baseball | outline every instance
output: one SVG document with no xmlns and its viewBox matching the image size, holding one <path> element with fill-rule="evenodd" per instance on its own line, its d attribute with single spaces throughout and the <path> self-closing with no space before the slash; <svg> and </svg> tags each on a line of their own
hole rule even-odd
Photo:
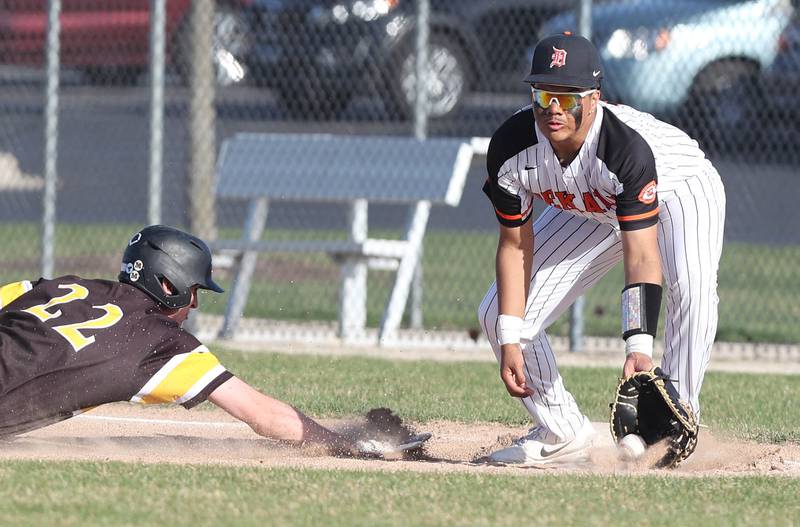
<svg viewBox="0 0 800 527">
<path fill-rule="evenodd" d="M 626 461 L 633 461 L 639 459 L 644 453 L 646 449 L 646 444 L 640 435 L 633 434 L 628 434 L 619 441 L 620 458 Z"/>
</svg>

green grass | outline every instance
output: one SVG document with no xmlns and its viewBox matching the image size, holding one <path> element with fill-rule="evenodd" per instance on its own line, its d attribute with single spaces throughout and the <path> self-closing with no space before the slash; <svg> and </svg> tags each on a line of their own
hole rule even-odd
<svg viewBox="0 0 800 527">
<path fill-rule="evenodd" d="M 394 361 L 356 357 L 295 356 L 289 355 L 218 351 L 218 356 L 227 368 L 258 388 L 280 399 L 289 401 L 311 415 L 333 417 L 361 414 L 374 407 L 388 406 L 405 418 L 413 421 L 450 420 L 465 422 L 494 422 L 525 427 L 530 418 L 517 401 L 508 396 L 500 380 L 497 366 L 493 363 L 414 361 Z M 735 437 L 769 442 L 800 441 L 800 404 L 800 375 L 762 375 L 710 372 L 706 377 L 701 399 L 704 424 L 719 432 Z M 560 369 L 566 384 L 585 413 L 594 421 L 608 420 L 608 406 L 619 375 L 619 369 L 565 367 Z"/>
<path fill-rule="evenodd" d="M 372 526 L 483 525 L 487 526 L 550 525 L 611 525 L 631 522 L 641 526 L 710 525 L 796 525 L 800 523 L 800 479 L 775 476 L 715 477 L 666 477 L 657 473 L 642 475 L 588 475 L 535 472 L 526 476 L 472 472 L 431 473 L 304 469 L 96 462 L 0 461 L 0 525 L 29 526 L 52 525 L 89 527 L 110 525 L 237 526 Z M 389 406 L 405 419 L 422 422 L 439 418 L 464 422 L 494 422 L 525 427 L 528 415 L 502 390 L 495 363 L 411 361 L 247 353 L 213 349 L 228 368 L 267 393 L 290 402 L 315 417 L 353 416 L 375 406 Z M 703 392 L 704 421 L 718 433 L 767 441 L 800 441 L 800 405 L 800 376 L 730 374 L 709 372 Z M 565 382 L 587 414 L 594 420 L 605 421 L 618 370 L 605 368 L 562 368 Z"/>
<path fill-rule="evenodd" d="M 717 340 L 800 343 L 800 304 L 796 300 L 800 295 L 800 246 L 777 247 L 764 245 L 729 243 L 724 249 L 719 278 L 720 316 Z M 424 269 L 425 290 L 423 306 L 425 327 L 433 329 L 477 329 L 476 309 L 494 276 L 495 234 L 489 233 L 430 231 L 425 238 Z M 274 254 L 260 258 L 263 265 L 257 272 L 245 311 L 247 316 L 289 320 L 336 320 L 338 304 L 339 268 L 325 255 Z M 126 239 L 138 227 L 131 225 L 58 225 L 56 274 L 70 273 L 108 278 L 116 277 L 119 257 Z M 39 228 L 34 224 L 7 224 L 0 226 L 0 243 L 5 249 L 0 256 L 0 283 L 39 276 Z M 617 336 L 619 331 L 619 293 L 623 282 L 621 266 L 616 266 L 586 297 L 586 335 Z M 375 327 L 379 323 L 393 280 L 393 273 L 374 271 L 369 275 L 368 324 Z M 327 239 L 344 238 L 343 231 L 268 230 L 265 239 Z M 204 294 L 201 308 L 207 312 L 220 314 L 224 312 L 227 295 Z M 563 315 L 550 330 L 551 335 L 568 334 L 568 315 Z M 230 274 L 222 270 L 217 274 L 224 287 L 230 284 Z M 232 238 L 238 236 L 235 230 L 223 230 L 221 237 Z M 370 235 L 382 237 L 393 233 L 377 232 Z"/>
<path fill-rule="evenodd" d="M 800 520 L 800 479 L 766 477 L 680 478 L 613 476 L 574 476 L 540 475 L 536 477 L 469 474 L 428 474 L 245 468 L 236 467 L 142 466 L 113 463 L 84 463 L 0 462 L 0 517 L 4 525 L 27 526 L 51 525 L 88 527 L 110 525 L 166 525 L 195 527 L 205 525 L 261 526 L 266 525 L 384 526 L 473 525 L 495 526 L 542 525 L 605 525 L 627 523 L 644 526 L 707 525 L 796 525 Z"/>
</svg>

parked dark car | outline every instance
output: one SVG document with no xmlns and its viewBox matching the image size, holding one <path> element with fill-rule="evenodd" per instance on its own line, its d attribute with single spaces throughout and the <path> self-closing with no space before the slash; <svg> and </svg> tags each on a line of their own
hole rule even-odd
<svg viewBox="0 0 800 527">
<path fill-rule="evenodd" d="M 309 118 L 333 117 L 356 96 L 367 95 L 382 100 L 389 116 L 407 118 L 412 114 L 415 100 L 415 31 L 417 2 L 413 0 L 217 0 L 214 24 L 214 58 L 219 82 L 252 82 L 276 90 L 282 106 L 294 115 Z M 453 114 L 470 92 L 523 92 L 522 80 L 529 65 L 527 51 L 535 42 L 541 22 L 578 5 L 574 0 L 430 0 L 429 66 L 427 92 L 429 112 L 433 118 Z M 64 67 L 79 69 L 95 82 L 131 82 L 147 69 L 149 54 L 149 12 L 151 0 L 62 0 L 61 62 Z M 48 0 L 0 0 L 0 63 L 37 65 L 44 64 Z M 167 0 L 167 61 L 173 72 L 186 73 L 190 54 L 188 32 L 191 0 Z"/>
<path fill-rule="evenodd" d="M 414 46 L 417 2 L 412 0 L 253 0 L 246 18 L 251 24 L 252 43 L 245 62 L 254 80 L 277 90 L 284 105 L 295 114 L 320 117 L 334 115 L 360 93 L 382 98 L 390 115 L 408 116 L 413 114 L 415 78 Z M 468 93 L 474 91 L 522 91 L 521 81 L 528 67 L 526 50 L 536 38 L 542 21 L 576 6 L 575 0 L 431 0 L 428 99 L 430 116 L 441 117 L 454 113 Z"/>
<path fill-rule="evenodd" d="M 148 68 L 150 39 L 150 0 L 61 0 L 60 60 L 63 67 L 79 69 L 95 82 L 132 80 Z M 40 66 L 44 63 L 48 8 L 48 0 L 1 0 L 0 5 L 0 64 Z M 245 36 L 241 7 L 250 4 L 250 0 L 218 0 L 214 21 L 214 57 L 220 82 L 238 80 L 236 57 L 244 50 Z M 190 55 L 189 42 L 189 14 L 192 0 L 167 0 L 166 7 L 167 60 L 176 72 L 185 74 Z"/>
<path fill-rule="evenodd" d="M 765 69 L 759 79 L 755 90 L 751 91 L 743 88 L 739 96 L 744 102 L 741 110 L 750 125 L 744 128 L 741 143 L 748 155 L 761 157 L 768 159 L 787 155 L 796 163 L 798 153 L 796 149 L 784 149 L 781 145 L 800 145 L 800 15 L 796 12 L 791 21 L 781 35 L 778 44 L 778 53 L 773 63 Z"/>
</svg>

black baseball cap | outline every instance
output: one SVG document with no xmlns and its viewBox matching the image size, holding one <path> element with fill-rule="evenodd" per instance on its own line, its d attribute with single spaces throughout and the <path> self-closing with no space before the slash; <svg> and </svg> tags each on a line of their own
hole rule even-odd
<svg viewBox="0 0 800 527">
<path fill-rule="evenodd" d="M 534 50 L 530 75 L 523 80 L 531 84 L 536 83 L 591 89 L 599 89 L 602 76 L 602 70 L 598 52 L 594 45 L 586 38 L 574 35 L 570 32 L 549 36 L 539 41 Z"/>
</svg>

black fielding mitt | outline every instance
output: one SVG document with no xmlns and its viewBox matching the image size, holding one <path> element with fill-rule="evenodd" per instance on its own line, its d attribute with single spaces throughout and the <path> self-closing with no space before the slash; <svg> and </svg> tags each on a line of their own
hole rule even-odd
<svg viewBox="0 0 800 527">
<path fill-rule="evenodd" d="M 619 381 L 611 407 L 610 427 L 613 439 L 617 444 L 625 435 L 634 434 L 641 436 L 648 447 L 662 440 L 667 439 L 667 453 L 653 465 L 658 468 L 673 468 L 692 454 L 697 446 L 698 427 L 690 406 L 680 399 L 676 389 L 659 367 L 649 371 L 637 372 Z"/>
</svg>

